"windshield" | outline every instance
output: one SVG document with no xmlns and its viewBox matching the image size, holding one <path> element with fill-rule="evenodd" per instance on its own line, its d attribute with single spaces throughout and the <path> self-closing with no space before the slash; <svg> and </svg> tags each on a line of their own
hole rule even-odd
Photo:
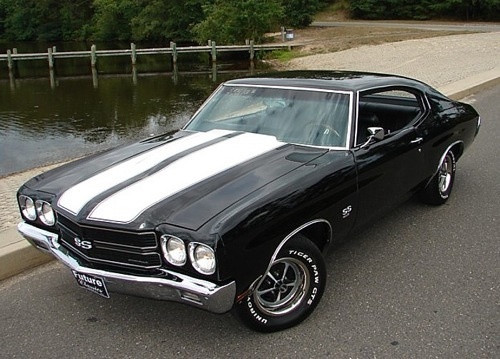
<svg viewBox="0 0 500 359">
<path fill-rule="evenodd" d="M 220 129 L 249 132 L 275 136 L 279 141 L 307 145 L 346 148 L 350 114 L 350 94 L 346 92 L 337 92 L 307 89 L 243 86 L 239 85 L 224 85 L 210 98 L 188 124 L 186 130 L 205 132 L 214 129 Z"/>
</svg>

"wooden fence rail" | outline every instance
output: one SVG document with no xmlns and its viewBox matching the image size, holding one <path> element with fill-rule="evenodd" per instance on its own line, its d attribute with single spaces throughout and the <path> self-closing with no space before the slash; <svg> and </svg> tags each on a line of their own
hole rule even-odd
<svg viewBox="0 0 500 359">
<path fill-rule="evenodd" d="M 214 41 L 209 41 L 208 45 L 202 46 L 177 47 L 175 43 L 171 42 L 170 47 L 160 48 L 148 48 L 144 49 L 138 48 L 132 43 L 130 49 L 112 50 L 97 50 L 96 46 L 92 45 L 90 50 L 84 51 L 76 51 L 58 52 L 56 47 L 50 47 L 46 53 L 18 53 L 16 49 L 11 50 L 7 50 L 7 54 L 0 54 L 0 62 L 6 61 L 9 71 L 13 71 L 16 61 L 31 60 L 47 60 L 49 69 L 53 69 L 55 65 L 55 60 L 69 58 L 89 58 L 91 67 L 95 68 L 98 57 L 123 56 L 130 56 L 132 65 L 136 65 L 137 57 L 141 55 L 168 55 L 172 56 L 172 61 L 175 65 L 178 60 L 178 55 L 184 53 L 209 53 L 213 62 L 217 61 L 217 54 L 224 52 L 248 52 L 250 60 L 254 61 L 255 51 L 269 51 L 283 49 L 291 49 L 291 45 L 283 43 L 273 44 L 262 44 L 256 45 L 251 41 L 247 41 L 245 45 L 235 45 L 217 46 Z"/>
</svg>

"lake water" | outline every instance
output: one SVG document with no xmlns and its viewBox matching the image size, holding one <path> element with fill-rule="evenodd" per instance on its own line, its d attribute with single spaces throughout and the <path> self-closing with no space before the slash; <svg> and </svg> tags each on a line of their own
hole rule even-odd
<svg viewBox="0 0 500 359">
<path fill-rule="evenodd" d="M 101 73 L 91 76 L 89 67 L 84 68 L 88 74 L 82 76 L 62 77 L 58 74 L 51 79 L 44 63 L 45 77 L 19 78 L 5 76 L 5 71 L 0 78 L 0 177 L 39 166 L 85 155 L 118 145 L 180 128 L 210 93 L 223 81 L 252 74 L 256 71 L 245 61 L 238 66 L 217 63 L 217 68 L 212 68 L 207 64 L 199 65 L 196 73 L 165 71 L 152 74 L 130 72 L 124 75 L 105 75 Z"/>
</svg>

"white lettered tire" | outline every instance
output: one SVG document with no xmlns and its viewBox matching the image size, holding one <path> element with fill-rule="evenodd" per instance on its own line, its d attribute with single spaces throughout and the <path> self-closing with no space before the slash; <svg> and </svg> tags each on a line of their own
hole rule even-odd
<svg viewBox="0 0 500 359">
<path fill-rule="evenodd" d="M 255 290 L 235 305 L 235 313 L 245 325 L 257 331 L 264 332 L 272 332 L 282 330 L 293 326 L 301 322 L 309 316 L 318 304 L 323 294 L 326 281 L 326 270 L 323 256 L 317 247 L 304 236 L 298 234 L 293 237 L 282 247 L 269 269 L 256 286 Z"/>
<path fill-rule="evenodd" d="M 438 171 L 431 180 L 427 186 L 419 194 L 420 200 L 426 204 L 437 205 L 444 204 L 448 199 L 452 190 L 454 182 L 456 169 L 456 160 L 453 151 L 449 150 L 444 156 L 440 163 Z"/>
</svg>

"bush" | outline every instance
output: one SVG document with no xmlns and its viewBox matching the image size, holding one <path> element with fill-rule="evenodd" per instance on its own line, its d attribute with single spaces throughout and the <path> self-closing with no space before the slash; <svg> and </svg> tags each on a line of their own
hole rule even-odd
<svg viewBox="0 0 500 359">
<path fill-rule="evenodd" d="M 200 43 L 205 43 L 209 40 L 213 40 L 220 44 L 231 44 L 244 42 L 247 39 L 253 39 L 257 42 L 263 40 L 264 34 L 278 25 L 283 13 L 280 0 L 217 0 L 212 4 L 205 5 L 203 8 L 205 19 L 194 26 L 193 30 L 196 40 Z"/>
</svg>

